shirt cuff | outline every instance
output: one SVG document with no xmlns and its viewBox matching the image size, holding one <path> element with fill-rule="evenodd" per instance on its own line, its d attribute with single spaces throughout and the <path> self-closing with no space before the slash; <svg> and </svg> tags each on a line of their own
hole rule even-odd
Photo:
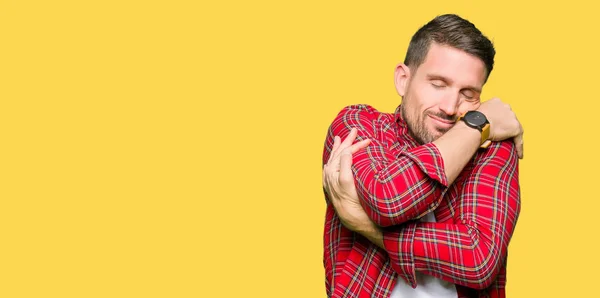
<svg viewBox="0 0 600 298">
<path fill-rule="evenodd" d="M 427 144 L 423 145 L 402 153 L 409 158 L 425 173 L 431 178 L 437 181 L 443 185 L 448 187 L 448 183 L 446 175 L 443 160 L 441 154 L 436 146 L 432 142 Z"/>
<path fill-rule="evenodd" d="M 409 224 L 399 226 L 397 231 L 383 231 L 383 240 L 385 249 L 388 254 L 389 255 L 392 267 L 400 277 L 401 277 L 414 288 L 416 288 L 417 284 L 415 272 L 413 249 L 413 241 L 416 229 L 416 223 L 407 223 Z"/>
</svg>

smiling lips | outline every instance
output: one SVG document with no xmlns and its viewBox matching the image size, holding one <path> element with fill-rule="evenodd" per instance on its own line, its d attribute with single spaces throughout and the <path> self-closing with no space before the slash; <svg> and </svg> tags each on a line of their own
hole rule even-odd
<svg viewBox="0 0 600 298">
<path fill-rule="evenodd" d="M 433 115 L 429 114 L 428 116 L 434 121 L 434 124 L 438 129 L 446 131 L 452 127 L 455 123 L 455 121 L 443 119 L 437 117 Z"/>
</svg>

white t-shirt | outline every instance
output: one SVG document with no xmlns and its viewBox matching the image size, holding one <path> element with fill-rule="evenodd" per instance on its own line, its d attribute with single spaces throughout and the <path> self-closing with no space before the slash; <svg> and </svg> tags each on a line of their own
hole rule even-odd
<svg viewBox="0 0 600 298">
<path fill-rule="evenodd" d="M 449 297 L 457 298 L 457 292 L 454 284 L 432 276 L 416 272 L 417 287 L 413 289 L 403 278 L 399 277 L 391 294 L 391 298 L 443 298 Z M 436 222 L 434 212 L 430 212 L 423 217 L 420 221 L 429 222 Z"/>
</svg>

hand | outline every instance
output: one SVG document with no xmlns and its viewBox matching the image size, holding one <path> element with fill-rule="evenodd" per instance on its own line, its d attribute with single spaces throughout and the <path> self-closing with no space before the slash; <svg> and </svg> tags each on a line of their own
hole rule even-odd
<svg viewBox="0 0 600 298">
<path fill-rule="evenodd" d="M 352 144 L 356 137 L 357 133 L 356 129 L 352 129 L 347 138 L 342 142 L 338 136 L 334 136 L 334 144 L 327 163 L 324 167 L 323 172 L 323 186 L 340 220 L 345 227 L 366 237 L 377 245 L 383 248 L 382 235 L 378 228 L 370 219 L 362 207 L 354 184 L 354 180 L 351 167 L 352 165 L 352 154 L 366 147 L 371 141 L 368 139 Z"/>
<path fill-rule="evenodd" d="M 523 159 L 523 149 L 524 145 L 523 138 L 523 128 L 517 118 L 516 115 L 508 104 L 504 103 L 498 98 L 493 98 L 481 104 L 477 110 L 483 113 L 490 123 L 490 140 L 495 141 L 500 141 L 512 138 L 516 146 L 517 152 L 520 159 Z"/>
</svg>

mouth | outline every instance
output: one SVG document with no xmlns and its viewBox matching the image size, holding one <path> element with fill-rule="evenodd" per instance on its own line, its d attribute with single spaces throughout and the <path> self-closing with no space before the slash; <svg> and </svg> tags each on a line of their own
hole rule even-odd
<svg viewBox="0 0 600 298">
<path fill-rule="evenodd" d="M 430 114 L 427 116 L 430 117 L 433 121 L 435 126 L 440 130 L 446 131 L 452 127 L 455 123 L 455 121 L 443 119 Z"/>
</svg>

